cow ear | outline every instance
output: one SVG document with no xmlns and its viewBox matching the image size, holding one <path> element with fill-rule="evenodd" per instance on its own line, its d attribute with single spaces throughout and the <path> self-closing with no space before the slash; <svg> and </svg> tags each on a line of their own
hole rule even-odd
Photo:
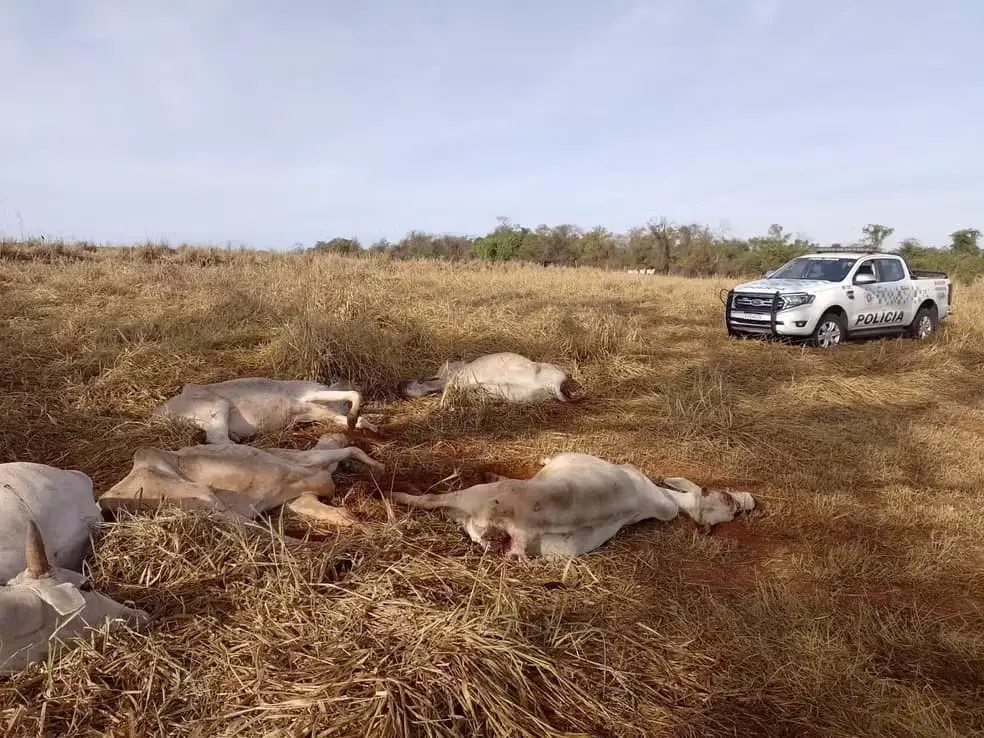
<svg viewBox="0 0 984 738">
<path fill-rule="evenodd" d="M 25 548 L 26 570 L 36 579 L 50 575 L 51 567 L 47 558 L 43 539 L 38 526 L 34 520 L 29 520 L 26 532 Z"/>
<path fill-rule="evenodd" d="M 671 477 L 662 479 L 662 484 L 676 490 L 701 496 L 703 491 L 701 486 L 685 478 Z"/>
<path fill-rule="evenodd" d="M 82 593 L 71 583 L 63 583 L 53 586 L 39 583 L 31 588 L 41 599 L 49 605 L 61 616 L 66 616 L 78 612 L 86 606 L 86 600 Z"/>
</svg>

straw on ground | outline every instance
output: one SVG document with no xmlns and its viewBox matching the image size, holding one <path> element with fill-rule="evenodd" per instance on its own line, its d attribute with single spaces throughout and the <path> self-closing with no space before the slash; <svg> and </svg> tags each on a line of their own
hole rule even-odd
<svg viewBox="0 0 984 738">
<path fill-rule="evenodd" d="M 632 463 L 653 476 L 677 476 L 754 493 L 762 514 L 701 537 L 686 521 L 634 525 L 592 555 L 564 564 L 484 558 L 450 520 L 389 508 L 364 476 L 336 473 L 337 500 L 367 524 L 294 549 L 177 511 L 118 520 L 98 543 L 94 586 L 162 616 L 146 634 L 110 634 L 0 685 L 0 719 L 12 735 L 732 736 L 969 736 L 984 730 L 984 505 L 984 287 L 957 289 L 955 313 L 936 342 L 890 340 L 843 346 L 829 353 L 726 338 L 717 290 L 729 283 L 576 270 L 360 260 L 314 255 L 106 252 L 42 262 L 0 262 L 0 460 L 32 460 L 86 471 L 100 493 L 126 475 L 138 444 L 177 448 L 198 437 L 173 425 L 148 421 L 150 410 L 185 384 L 252 375 L 325 380 L 341 375 L 366 387 L 366 411 L 384 415 L 386 438 L 358 442 L 391 471 L 380 483 L 438 492 L 479 481 L 486 472 L 530 476 L 541 456 L 572 449 Z M 430 376 L 443 360 L 509 350 L 566 367 L 588 395 L 582 403 L 527 407 L 426 398 L 404 402 L 395 391 L 402 379 Z M 254 445 L 309 447 L 324 427 L 257 437 Z"/>
</svg>

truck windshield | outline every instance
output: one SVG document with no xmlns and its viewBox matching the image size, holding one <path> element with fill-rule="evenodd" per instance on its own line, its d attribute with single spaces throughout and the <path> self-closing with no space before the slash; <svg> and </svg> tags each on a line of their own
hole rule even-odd
<svg viewBox="0 0 984 738">
<path fill-rule="evenodd" d="M 770 275 L 769 279 L 787 279 L 816 280 L 834 282 L 842 281 L 857 260 L 856 258 L 823 258 L 799 257 L 788 262 Z"/>
</svg>

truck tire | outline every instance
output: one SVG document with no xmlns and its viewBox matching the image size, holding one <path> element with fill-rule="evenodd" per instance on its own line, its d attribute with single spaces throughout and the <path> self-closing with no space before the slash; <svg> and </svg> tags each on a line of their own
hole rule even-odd
<svg viewBox="0 0 984 738">
<path fill-rule="evenodd" d="M 846 337 L 846 323 L 842 315 L 836 312 L 828 311 L 821 316 L 809 340 L 810 345 L 817 348 L 831 349 L 841 344 Z"/>
<path fill-rule="evenodd" d="M 934 305 L 923 307 L 918 310 L 907 332 L 908 337 L 918 340 L 925 340 L 931 337 L 937 333 L 939 326 L 938 308 Z"/>
</svg>

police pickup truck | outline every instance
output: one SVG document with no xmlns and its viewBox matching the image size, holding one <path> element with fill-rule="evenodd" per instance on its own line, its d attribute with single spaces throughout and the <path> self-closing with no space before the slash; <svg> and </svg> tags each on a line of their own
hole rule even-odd
<svg viewBox="0 0 984 738">
<path fill-rule="evenodd" d="M 834 348 L 847 338 L 899 333 L 923 340 L 937 332 L 940 323 L 950 312 L 952 285 L 944 272 L 912 271 L 901 256 L 883 252 L 828 250 L 795 258 L 758 280 L 741 284 L 720 294 L 725 307 L 725 322 L 729 336 L 764 335 L 808 340 L 811 345 L 822 348 Z"/>
</svg>

